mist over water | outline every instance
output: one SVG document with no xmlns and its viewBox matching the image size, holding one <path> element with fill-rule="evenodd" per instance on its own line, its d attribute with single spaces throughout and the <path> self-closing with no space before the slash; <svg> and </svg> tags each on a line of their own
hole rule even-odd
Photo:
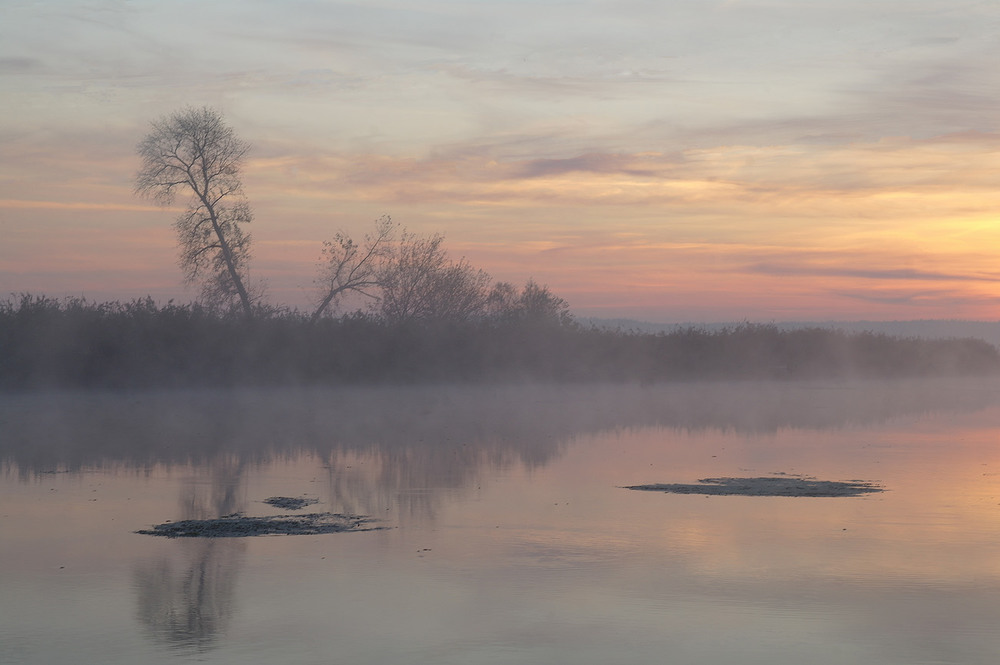
<svg viewBox="0 0 1000 665">
<path fill-rule="evenodd" d="M 647 662 L 666 655 L 678 663 L 783 662 L 987 663 L 998 648 L 1000 528 L 995 519 L 1000 483 L 993 425 L 1000 414 L 1000 383 L 989 379 L 935 379 L 915 381 L 716 382 L 664 385 L 520 385 L 74 392 L 5 395 L 0 402 L 0 465 L 2 607 L 0 661 L 15 663 L 233 661 L 311 663 Z M 162 539 L 133 532 L 166 521 L 291 513 L 264 502 L 272 496 L 307 497 L 318 503 L 303 510 L 371 515 L 384 530 L 314 536 Z M 627 485 L 775 474 L 880 482 L 887 492 L 862 498 L 712 497 L 629 492 Z M 85 610 L 98 597 L 102 613 Z"/>
<path fill-rule="evenodd" d="M 0 400 L 0 418 L 6 430 L 0 444 L 0 461 L 20 474 L 108 467 L 144 468 L 160 464 L 193 464 L 228 456 L 249 464 L 304 452 L 325 456 L 333 452 L 378 450 L 388 455 L 406 449 L 420 449 L 431 455 L 443 455 L 452 446 L 506 451 L 524 461 L 545 462 L 565 443 L 577 435 L 637 427 L 656 427 L 686 430 L 722 429 L 742 434 L 772 433 L 783 428 L 823 429 L 876 423 L 899 416 L 940 411 L 971 411 L 984 408 L 1000 399 L 1000 382 L 989 379 L 909 380 L 808 382 L 707 382 L 645 386 L 602 384 L 568 385 L 538 384 L 275 389 L 267 388 L 142 391 L 71 391 L 9 395 Z"/>
</svg>

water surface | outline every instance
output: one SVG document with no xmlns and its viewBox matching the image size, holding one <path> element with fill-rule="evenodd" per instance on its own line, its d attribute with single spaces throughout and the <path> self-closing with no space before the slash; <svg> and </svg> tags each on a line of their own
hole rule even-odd
<svg viewBox="0 0 1000 665">
<path fill-rule="evenodd" d="M 1000 386 L 989 381 L 922 382 L 392 388 L 45 394 L 0 397 L 0 662 L 9 663 L 643 663 L 995 663 L 1000 645 L 1000 458 Z M 133 533 L 168 520 L 288 513 L 264 502 L 274 495 L 317 499 L 307 510 L 370 515 L 386 529 L 361 533 L 214 539 L 168 539 Z M 622 489 L 648 483 L 692 483 L 701 478 L 766 476 L 778 473 L 878 482 L 888 491 L 859 497 L 815 498 L 676 495 Z"/>
</svg>

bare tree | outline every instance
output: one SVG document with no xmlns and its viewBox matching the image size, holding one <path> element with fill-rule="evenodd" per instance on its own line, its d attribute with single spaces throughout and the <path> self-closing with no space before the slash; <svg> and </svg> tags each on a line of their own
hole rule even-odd
<svg viewBox="0 0 1000 665">
<path fill-rule="evenodd" d="M 574 320 L 569 311 L 569 304 L 563 299 L 551 293 L 547 286 L 540 285 L 530 278 L 520 291 L 512 284 L 505 282 L 496 282 L 489 291 L 486 307 L 487 315 L 494 321 L 527 323 L 546 326 L 574 326 Z"/>
<path fill-rule="evenodd" d="M 425 238 L 403 232 L 401 239 L 394 247 L 391 256 L 382 264 L 378 277 L 382 293 L 380 304 L 380 312 L 385 319 L 395 322 L 427 317 L 428 303 L 434 275 L 441 271 L 447 263 L 447 256 L 442 246 L 444 238 L 440 233 Z"/>
<path fill-rule="evenodd" d="M 496 282 L 491 288 L 488 294 L 486 304 L 486 312 L 489 317 L 496 321 L 510 319 L 515 316 L 519 306 L 519 294 L 516 287 L 512 284 L 508 282 Z"/>
<path fill-rule="evenodd" d="M 211 304 L 231 304 L 238 301 L 246 315 L 251 315 L 253 302 L 260 294 L 251 294 L 247 286 L 247 267 L 250 255 L 250 237 L 242 227 L 252 221 L 252 212 L 244 197 L 241 179 L 241 166 L 250 146 L 238 137 L 216 110 L 204 107 L 182 110 L 152 123 L 151 132 L 136 146 L 143 163 L 135 178 L 135 192 L 165 205 L 171 204 L 178 190 L 191 194 L 188 209 L 175 222 L 179 245 L 179 261 L 187 283 L 202 282 L 202 297 Z"/>
<path fill-rule="evenodd" d="M 489 274 L 470 265 L 466 259 L 463 258 L 456 262 L 448 262 L 444 269 L 432 277 L 430 296 L 427 300 L 428 304 L 427 318 L 445 321 L 464 321 L 485 315 L 489 296 L 489 289 L 492 279 Z"/>
<path fill-rule="evenodd" d="M 490 275 L 472 267 L 464 258 L 456 262 L 449 259 L 442 246 L 444 238 L 441 234 L 424 237 L 404 233 L 382 265 L 378 278 L 381 289 L 380 312 L 385 319 L 392 322 L 416 320 L 441 321 L 462 321 L 485 313 L 489 294 Z"/>
<path fill-rule="evenodd" d="M 564 299 L 552 294 L 547 286 L 540 286 L 533 280 L 529 279 L 523 288 L 518 303 L 518 309 L 524 320 L 532 323 L 567 326 L 573 324 L 573 318 L 569 311 L 569 304 Z"/>
<path fill-rule="evenodd" d="M 376 220 L 374 232 L 366 235 L 362 244 L 358 244 L 343 231 L 338 232 L 332 241 L 324 241 L 321 256 L 320 275 L 316 281 L 322 289 L 321 299 L 311 318 L 314 322 L 336 303 L 345 293 L 354 292 L 377 300 L 376 289 L 381 286 L 379 274 L 383 267 L 382 263 L 391 253 L 390 245 L 394 238 L 396 226 L 387 215 Z"/>
<path fill-rule="evenodd" d="M 318 305 L 312 316 L 314 321 L 332 308 L 340 297 L 349 292 L 358 293 L 375 301 L 372 308 L 385 321 L 396 324 L 412 321 L 439 322 L 459 322 L 479 319 L 540 324 L 568 324 L 571 320 L 566 302 L 552 294 L 547 288 L 530 281 L 520 290 L 506 282 L 493 283 L 489 274 L 472 266 L 466 259 L 451 260 L 443 247 L 444 235 L 421 236 L 402 231 L 397 239 L 397 227 L 388 215 L 376 220 L 374 232 L 366 235 L 362 243 L 357 243 L 344 232 L 338 232 L 333 240 L 324 243 L 318 283 L 322 289 Z"/>
</svg>

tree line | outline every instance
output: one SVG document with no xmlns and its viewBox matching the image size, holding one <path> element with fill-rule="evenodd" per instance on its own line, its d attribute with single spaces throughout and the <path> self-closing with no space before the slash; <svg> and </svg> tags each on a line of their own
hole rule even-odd
<svg viewBox="0 0 1000 665">
<path fill-rule="evenodd" d="M 205 107 L 185 109 L 152 123 L 151 131 L 136 147 L 142 163 L 135 179 L 135 193 L 167 206 L 181 194 L 187 194 L 187 207 L 174 223 L 179 249 L 178 259 L 186 283 L 201 285 L 200 303 L 218 310 L 238 310 L 250 319 L 265 309 L 263 284 L 250 280 L 251 236 L 246 229 L 254 217 L 242 187 L 241 170 L 250 145 L 239 138 L 216 110 Z M 531 280 L 519 290 L 507 282 L 494 283 L 487 273 L 470 265 L 465 259 L 454 260 L 445 252 L 442 234 L 422 236 L 406 232 L 386 215 L 375 221 L 373 230 L 358 241 L 342 230 L 323 243 L 316 283 L 316 305 L 308 319 L 314 321 L 333 314 L 351 295 L 367 301 L 367 310 L 394 324 L 415 321 L 452 322 L 512 316 L 569 318 L 568 304 Z"/>
<path fill-rule="evenodd" d="M 652 382 L 686 380 L 783 379 L 995 374 L 1000 368 L 1000 352 L 984 340 L 898 338 L 866 332 L 848 333 L 827 329 L 782 330 L 772 325 L 745 324 L 714 331 L 694 327 L 656 334 L 588 327 L 556 317 L 500 316 L 447 322 L 413 321 L 393 323 L 367 311 L 313 320 L 309 314 L 290 310 L 260 309 L 249 319 L 238 309 L 222 313 L 198 303 L 160 305 L 148 298 L 124 303 L 96 303 L 78 299 L 59 300 L 27 294 L 0 302 L 0 389 L 104 388 L 452 382 Z"/>
</svg>

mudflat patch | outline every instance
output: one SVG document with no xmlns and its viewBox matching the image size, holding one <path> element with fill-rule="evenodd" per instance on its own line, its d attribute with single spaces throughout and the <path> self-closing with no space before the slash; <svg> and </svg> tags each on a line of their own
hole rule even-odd
<svg viewBox="0 0 1000 665">
<path fill-rule="evenodd" d="M 135 533 L 173 538 L 178 537 L 204 537 L 208 538 L 229 537 L 245 537 L 269 535 L 310 535 L 356 531 L 370 531 L 385 528 L 373 525 L 376 520 L 365 516 L 325 513 L 256 517 L 233 514 L 213 519 L 197 520 L 185 520 L 160 524 L 148 529 L 139 530 Z"/>
<path fill-rule="evenodd" d="M 318 500 L 314 498 L 290 497 L 273 496 L 264 500 L 264 503 L 286 510 L 298 510 L 310 505 L 318 504 Z"/>
<path fill-rule="evenodd" d="M 795 476 L 741 478 L 729 477 L 699 479 L 695 484 L 654 484 L 629 486 L 624 489 L 684 494 L 758 496 L 815 497 L 854 497 L 872 493 L 883 492 L 884 488 L 872 482 L 858 480 L 840 481 L 827 481 Z"/>
</svg>

